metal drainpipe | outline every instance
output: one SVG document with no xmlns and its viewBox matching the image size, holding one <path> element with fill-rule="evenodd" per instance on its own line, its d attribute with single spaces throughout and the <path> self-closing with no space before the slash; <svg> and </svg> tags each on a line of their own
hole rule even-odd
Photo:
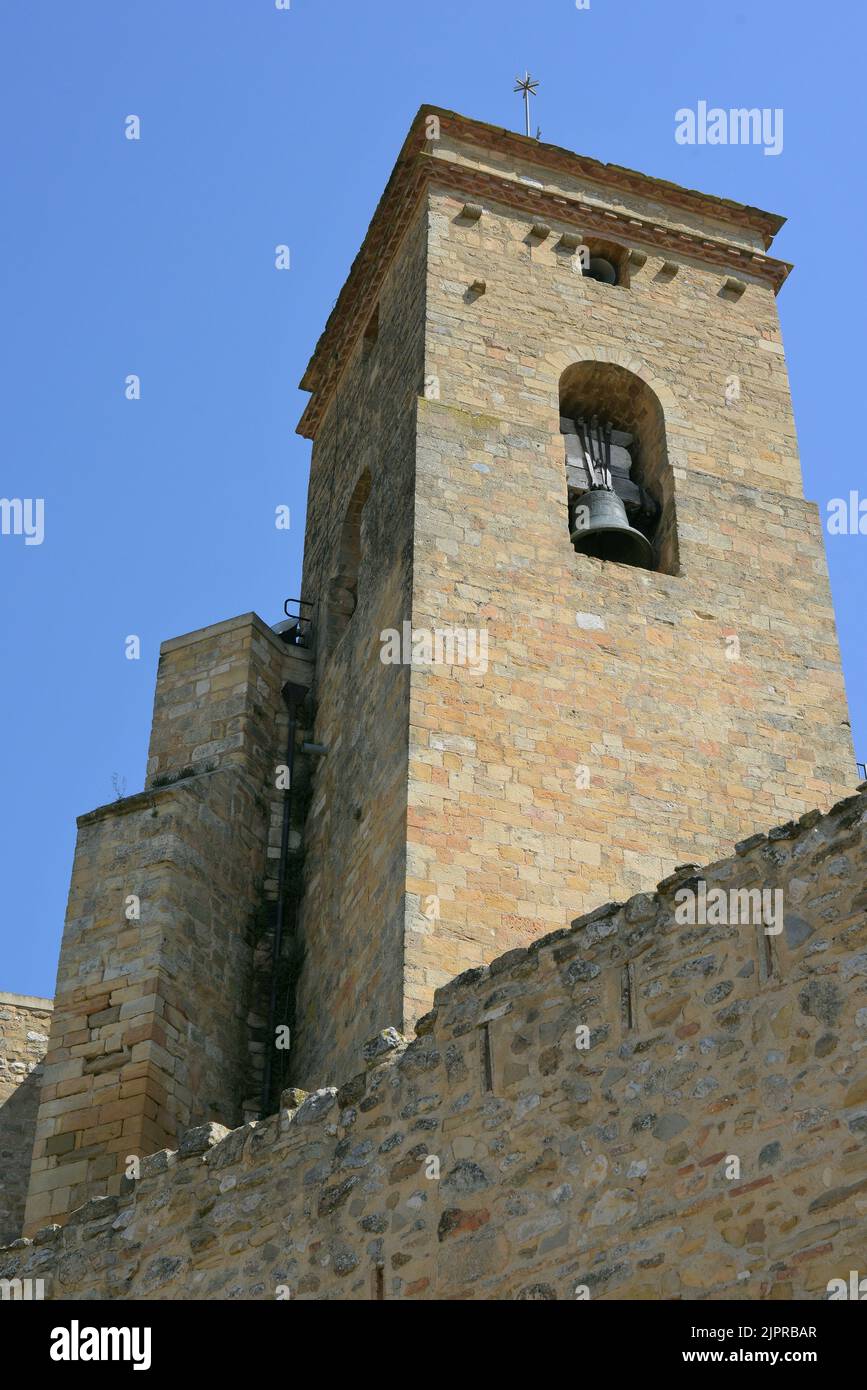
<svg viewBox="0 0 867 1390">
<path fill-rule="evenodd" d="M 286 908 L 286 886 L 294 776 L 295 742 L 298 711 L 307 696 L 307 687 L 287 681 L 281 691 L 288 713 L 288 728 L 285 763 L 288 770 L 288 785 L 284 794 L 278 878 L 278 889 L 272 960 L 272 970 L 268 1017 L 268 1028 L 263 1078 L 261 1112 L 262 1119 L 267 1117 L 272 1077 L 277 993 L 277 974 L 283 937 Z"/>
</svg>

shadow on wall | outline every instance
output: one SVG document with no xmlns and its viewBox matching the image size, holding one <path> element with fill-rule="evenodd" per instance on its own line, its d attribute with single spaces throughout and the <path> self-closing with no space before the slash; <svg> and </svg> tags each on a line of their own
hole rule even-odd
<svg viewBox="0 0 867 1390">
<path fill-rule="evenodd" d="M 362 534 L 363 512 L 371 490 L 371 473 L 365 469 L 355 486 L 342 523 L 338 549 L 337 566 L 328 586 L 325 627 L 326 653 L 331 652 L 348 626 L 358 602 L 358 587 L 362 553 Z"/>
<path fill-rule="evenodd" d="M 41 1068 L 27 1075 L 0 1106 L 0 1246 L 20 1237 L 24 1223 L 24 1216 L 39 1100 L 41 1073 Z"/>
</svg>

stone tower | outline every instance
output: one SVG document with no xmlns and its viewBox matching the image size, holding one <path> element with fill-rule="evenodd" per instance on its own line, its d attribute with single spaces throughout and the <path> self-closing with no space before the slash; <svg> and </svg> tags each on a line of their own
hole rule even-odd
<svg viewBox="0 0 867 1390">
<path fill-rule="evenodd" d="M 766 253 L 783 220 L 426 106 L 417 115 L 356 260 L 301 384 L 313 394 L 299 427 L 313 442 L 303 589 L 316 606 L 316 740 L 325 746 L 306 832 L 307 891 L 302 915 L 306 954 L 299 998 L 298 1079 L 321 1083 L 350 1072 L 360 1043 L 382 1024 L 412 1023 L 447 979 L 568 922 L 576 913 L 652 885 L 678 864 L 721 856 L 750 831 L 832 801 L 853 783 L 853 754 L 817 507 L 804 499 L 775 295 L 790 268 Z M 653 569 L 628 567 L 577 553 L 569 539 L 574 419 L 595 413 L 627 439 L 632 491 L 652 512 Z M 411 623 L 418 664 L 383 664 L 384 634 Z M 581 273 L 591 259 L 613 268 L 614 285 Z"/>
<path fill-rule="evenodd" d="M 293 986 L 291 1080 L 320 1088 L 355 1074 L 363 1042 L 390 1024 L 406 1031 L 450 978 L 529 943 L 603 903 L 649 889 L 678 865 L 721 858 L 749 833 L 836 801 L 853 783 L 853 755 L 817 508 L 804 500 L 775 297 L 789 268 L 766 254 L 781 219 L 427 107 L 418 112 L 352 269 L 301 384 L 312 394 L 298 429 L 313 441 L 303 581 L 308 628 L 296 646 L 251 613 L 163 644 L 145 791 L 82 816 L 36 1130 L 26 1229 L 61 1219 L 90 1195 L 118 1192 L 127 1157 L 171 1146 L 190 1125 L 236 1124 L 257 1110 L 263 1058 L 274 1047 L 267 1001 L 284 794 L 274 784 L 288 744 L 284 685 L 310 690 L 294 746 L 310 795 L 295 795 L 289 835 L 294 903 L 280 969 L 282 1010 Z M 577 519 L 590 480 L 586 426 L 609 424 L 613 484 L 650 557 L 642 567 L 584 554 Z"/>
</svg>

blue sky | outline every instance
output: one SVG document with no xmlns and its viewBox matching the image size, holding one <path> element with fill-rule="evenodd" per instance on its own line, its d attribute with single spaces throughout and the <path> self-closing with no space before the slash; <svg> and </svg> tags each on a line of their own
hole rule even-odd
<svg viewBox="0 0 867 1390">
<path fill-rule="evenodd" d="M 0 23 L 4 215 L 0 221 L 3 318 L 0 496 L 45 499 L 44 543 L 0 535 L 0 627 L 3 832 L 0 841 L 0 990 L 52 995 L 78 814 L 142 787 L 159 641 L 253 608 L 272 623 L 299 582 L 309 447 L 293 432 L 306 398 L 296 385 L 362 237 L 414 112 L 425 101 L 520 130 L 523 116 L 513 77 L 527 67 L 542 81 L 533 117 L 546 141 L 789 216 L 773 252 L 797 266 L 779 298 L 808 497 L 820 503 L 866 486 L 861 429 L 865 266 L 863 12 L 854 3 L 818 6 L 801 0 L 592 0 L 587 11 L 566 0 L 292 0 L 288 12 L 269 0 L 6 1 Z M 858 757 L 867 758 L 867 669 L 861 623 L 865 536 L 826 538 Z M 784 148 L 776 158 L 750 146 L 687 146 L 676 144 L 674 112 L 698 103 L 784 109 Z M 291 246 L 292 270 L 274 270 L 274 246 Z M 141 119 L 141 140 L 126 140 L 123 122 L 132 113 Z M 273 526 L 278 504 L 292 508 L 289 533 Z M 125 638 L 141 637 L 141 660 L 126 660 Z M 125 399 L 125 378 L 141 378 L 141 400 Z"/>
</svg>

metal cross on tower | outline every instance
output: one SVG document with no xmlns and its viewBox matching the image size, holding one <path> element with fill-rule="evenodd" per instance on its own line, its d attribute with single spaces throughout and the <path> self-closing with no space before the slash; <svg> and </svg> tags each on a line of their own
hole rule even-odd
<svg viewBox="0 0 867 1390">
<path fill-rule="evenodd" d="M 532 79 L 528 71 L 526 71 L 524 79 L 516 78 L 517 85 L 514 89 L 515 92 L 522 92 L 524 97 L 525 113 L 525 132 L 528 137 L 530 136 L 530 96 L 535 95 L 540 81 Z"/>
</svg>

